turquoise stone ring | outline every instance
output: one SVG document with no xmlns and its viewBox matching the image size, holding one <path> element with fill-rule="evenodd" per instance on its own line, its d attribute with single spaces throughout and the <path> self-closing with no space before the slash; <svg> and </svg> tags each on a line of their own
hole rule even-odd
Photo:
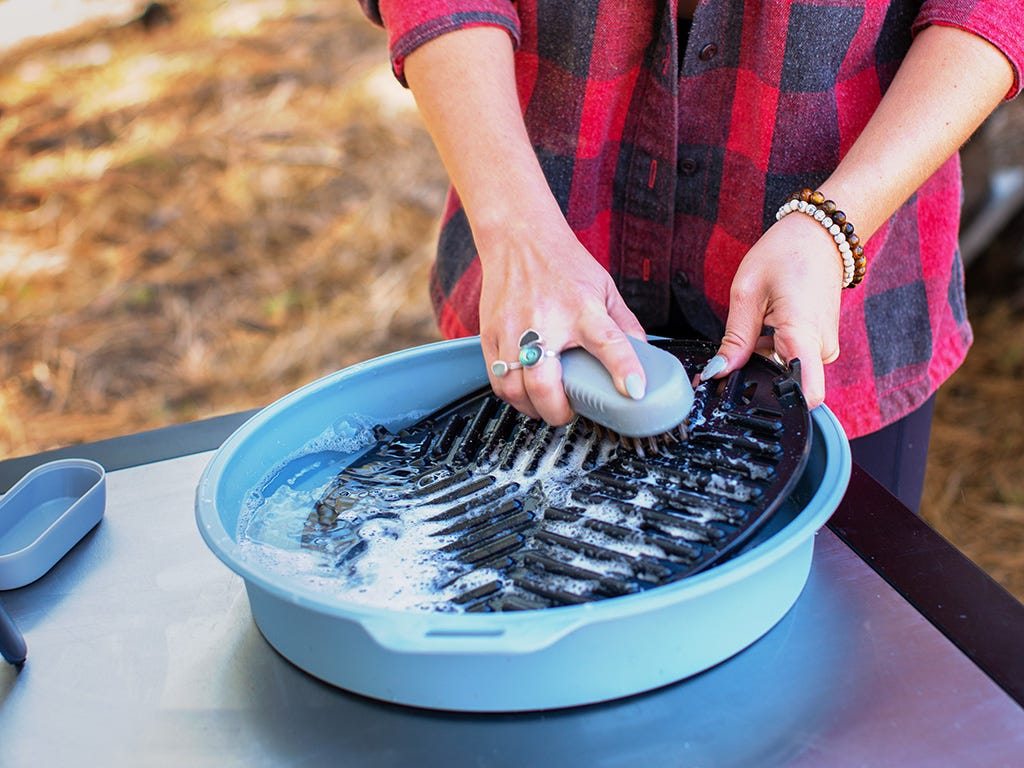
<svg viewBox="0 0 1024 768">
<path fill-rule="evenodd" d="M 517 361 L 508 362 L 500 360 L 494 361 L 491 365 L 491 372 L 497 379 L 509 374 L 507 373 L 518 368 L 532 368 L 539 364 L 547 357 L 554 357 L 558 354 L 545 349 L 543 339 L 539 332 L 531 328 L 523 332 L 519 338 L 519 345 L 520 349 Z"/>
<path fill-rule="evenodd" d="M 538 344 L 530 344 L 521 348 L 519 354 L 519 361 L 524 368 L 530 368 L 541 362 L 544 358 L 545 354 L 543 348 Z"/>
</svg>

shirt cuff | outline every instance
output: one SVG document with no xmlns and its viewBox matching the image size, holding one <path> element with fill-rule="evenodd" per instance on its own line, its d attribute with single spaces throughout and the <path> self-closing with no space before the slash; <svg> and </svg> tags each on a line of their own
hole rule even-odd
<svg viewBox="0 0 1024 768">
<path fill-rule="evenodd" d="M 1009 101 L 1020 93 L 1024 84 L 1024 35 L 1020 34 L 1019 7 L 1015 10 L 1010 8 L 1010 3 L 993 1 L 967 4 L 970 9 L 963 9 L 952 3 L 926 0 L 912 27 L 914 35 L 929 25 L 954 27 L 973 34 L 987 41 L 999 50 L 1007 59 L 1012 67 L 1014 79 L 1010 89 L 1004 98 Z"/>
<path fill-rule="evenodd" d="M 440 35 L 466 28 L 478 26 L 496 26 L 506 30 L 517 48 L 520 40 L 520 22 L 512 3 L 507 0 L 382 0 L 379 4 L 381 18 L 388 33 L 390 57 L 395 76 L 403 85 L 407 85 L 404 73 L 405 58 L 418 47 Z"/>
</svg>

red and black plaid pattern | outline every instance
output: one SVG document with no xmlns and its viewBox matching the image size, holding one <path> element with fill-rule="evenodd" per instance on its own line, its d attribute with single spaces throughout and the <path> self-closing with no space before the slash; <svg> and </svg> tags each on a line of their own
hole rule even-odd
<svg viewBox="0 0 1024 768">
<path fill-rule="evenodd" d="M 713 339 L 721 336 L 732 277 L 743 255 L 774 220 L 774 212 L 793 189 L 816 186 L 829 175 L 871 115 L 910 45 L 912 31 L 932 23 L 961 27 L 987 39 L 1005 52 L 1018 74 L 1011 97 L 1019 88 L 1024 46 L 1019 0 L 702 0 L 689 31 L 680 32 L 675 3 L 466 0 L 362 0 L 368 16 L 387 27 L 395 75 L 403 79 L 404 57 L 420 44 L 447 31 L 483 24 L 505 27 L 515 43 L 518 86 L 527 127 L 550 185 L 578 238 L 615 279 L 621 293 L 647 328 L 663 326 L 676 299 L 690 324 Z M 954 156 L 867 242 L 868 274 L 860 287 L 843 295 L 840 360 L 827 367 L 827 400 L 852 438 L 876 430 L 920 405 L 962 361 L 972 338 L 965 312 L 961 263 L 956 244 L 961 193 L 958 159 Z M 480 267 L 466 217 L 453 191 L 444 215 L 431 291 L 441 330 L 448 337 L 478 333 Z"/>
</svg>

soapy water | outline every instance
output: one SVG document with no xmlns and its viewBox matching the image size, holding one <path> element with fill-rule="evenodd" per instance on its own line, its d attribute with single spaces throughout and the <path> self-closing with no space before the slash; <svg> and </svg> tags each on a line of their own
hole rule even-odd
<svg viewBox="0 0 1024 768">
<path fill-rule="evenodd" d="M 545 531 L 624 555 L 622 562 L 595 560 L 584 552 L 561 552 L 563 561 L 582 570 L 629 578 L 635 562 L 672 558 L 651 534 L 642 510 L 664 508 L 664 500 L 645 487 L 618 501 L 604 497 L 586 501 L 573 493 L 581 488 L 585 460 L 595 461 L 594 444 L 587 439 L 566 450 L 548 450 L 539 458 L 527 451 L 507 470 L 491 466 L 459 478 L 460 471 L 389 463 L 360 465 L 359 459 L 378 442 L 371 425 L 345 423 L 316 438 L 267 474 L 253 493 L 239 524 L 238 539 L 241 555 L 282 580 L 340 602 L 403 610 L 460 612 L 458 597 L 479 586 L 495 582 L 506 586 L 506 573 L 465 563 L 450 546 L 462 534 L 447 531 L 458 517 L 453 507 L 491 503 L 488 499 L 534 498 L 539 518 L 547 508 L 571 508 L 584 513 L 580 519 L 544 519 Z M 662 540 L 678 545 L 701 541 L 701 533 L 685 521 L 660 523 Z M 612 459 L 616 448 L 605 440 L 595 458 L 599 466 Z M 712 475 L 708 486 L 726 490 L 735 480 Z M 558 583 L 568 591 L 586 589 L 586 583 Z M 616 528 L 616 536 L 606 535 L 594 522 Z M 702 515 L 707 521 L 722 513 L 711 506 Z M 563 447 L 564 427 L 550 441 Z M 344 482 L 331 487 L 344 470 Z M 330 505 L 320 504 L 330 490 Z"/>
<path fill-rule="evenodd" d="M 273 468 L 250 493 L 245 509 L 239 519 L 237 537 L 241 556 L 282 579 L 347 602 L 401 609 L 446 610 L 447 602 L 458 593 L 454 587 L 446 592 L 438 586 L 463 576 L 458 589 L 472 588 L 493 579 L 485 570 L 466 574 L 466 567 L 438 550 L 447 542 L 433 535 L 441 527 L 424 522 L 439 509 L 429 506 L 398 512 L 390 508 L 396 504 L 393 491 L 384 488 L 360 490 L 361 497 L 348 511 L 351 524 L 310 538 L 309 515 L 340 472 L 377 442 L 372 426 L 347 422 L 322 434 Z M 338 568 L 338 552 L 349 554 L 344 567 Z M 412 413 L 406 419 L 413 422 L 419 417 Z"/>
<path fill-rule="evenodd" d="M 476 587 L 506 578 L 497 570 L 469 565 L 444 550 L 459 534 L 442 535 L 451 519 L 431 519 L 452 509 L 451 489 L 444 472 L 419 475 L 411 467 L 409 481 L 421 489 L 440 480 L 436 493 L 407 498 L 392 485 L 347 483 L 343 489 L 345 498 L 329 525 L 316 524 L 314 510 L 340 471 L 360 457 L 376 440 L 368 427 L 339 444 L 321 436 L 269 473 L 252 494 L 248 512 L 239 523 L 238 541 L 241 555 L 282 579 L 344 602 L 403 610 L 460 611 L 455 598 Z M 592 445 L 584 441 L 566 457 L 551 450 L 539 465 L 528 466 L 535 459 L 528 454 L 507 470 L 488 469 L 487 476 L 494 480 L 463 496 L 459 488 L 459 503 L 490 493 L 535 494 L 547 506 L 580 506 L 570 498 Z M 548 522 L 547 530 L 610 549 L 629 547 L 628 556 L 664 556 L 664 552 L 642 541 L 639 535 L 640 516 L 623 510 L 619 504 L 587 504 L 588 518 L 635 529 L 638 536 L 625 542 L 569 522 Z M 585 569 L 595 565 L 581 554 L 573 554 L 570 561 Z M 610 443 L 601 450 L 605 461 L 614 448 Z M 603 562 L 606 573 L 619 569 Z"/>
<path fill-rule="evenodd" d="M 463 568 L 437 551 L 438 541 L 430 539 L 428 527 L 402 518 L 395 513 L 373 514 L 344 529 L 344 533 L 308 538 L 308 514 L 332 481 L 329 477 L 321 486 L 304 489 L 284 483 L 264 499 L 239 542 L 242 554 L 284 579 L 345 602 L 401 609 L 436 608 L 427 604 L 430 599 L 444 600 L 437 588 L 438 583 L 458 577 Z M 339 559 L 338 552 L 345 552 L 347 557 Z"/>
</svg>

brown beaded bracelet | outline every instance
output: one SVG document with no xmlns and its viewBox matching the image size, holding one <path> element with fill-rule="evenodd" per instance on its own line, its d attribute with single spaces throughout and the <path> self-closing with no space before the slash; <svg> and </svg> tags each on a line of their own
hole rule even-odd
<svg viewBox="0 0 1024 768">
<path fill-rule="evenodd" d="M 776 213 L 776 220 L 780 220 L 785 216 L 795 211 L 809 215 L 821 224 L 834 240 L 843 260 L 844 276 L 842 288 L 854 288 L 863 280 L 866 273 L 866 259 L 859 238 L 855 233 L 853 224 L 849 222 L 844 212 L 838 210 L 835 201 L 825 199 L 823 192 L 804 189 L 792 194 Z"/>
</svg>

